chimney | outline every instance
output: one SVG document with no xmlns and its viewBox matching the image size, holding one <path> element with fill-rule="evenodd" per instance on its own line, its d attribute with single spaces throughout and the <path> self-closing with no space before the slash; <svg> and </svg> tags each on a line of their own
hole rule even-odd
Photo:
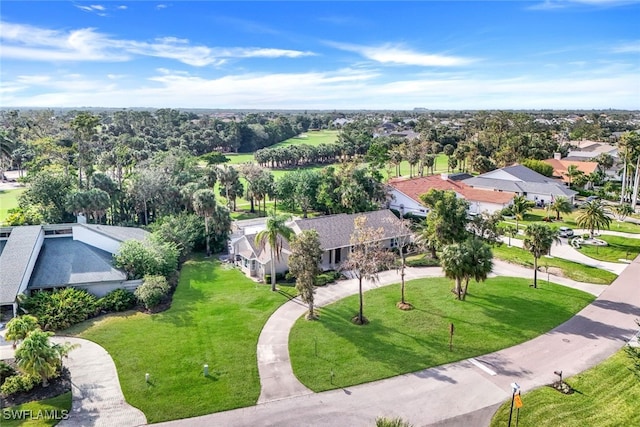
<svg viewBox="0 0 640 427">
<path fill-rule="evenodd" d="M 80 224 L 86 224 L 87 222 L 87 220 L 84 214 L 80 213 L 77 216 L 77 223 Z"/>
<path fill-rule="evenodd" d="M 447 181 L 449 178 L 449 174 L 447 173 L 441 173 L 441 175 L 440 175 L 442 180 Z"/>
<path fill-rule="evenodd" d="M 555 151 L 553 159 L 554 158 L 556 160 L 561 160 L 562 156 L 561 153 L 557 152 L 556 153 Z"/>
</svg>

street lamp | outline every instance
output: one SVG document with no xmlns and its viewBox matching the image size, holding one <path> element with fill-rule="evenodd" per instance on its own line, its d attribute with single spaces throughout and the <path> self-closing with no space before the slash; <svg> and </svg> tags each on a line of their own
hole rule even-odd
<svg viewBox="0 0 640 427">
<path fill-rule="evenodd" d="M 510 427 L 511 425 L 513 409 L 515 396 L 518 391 L 520 390 L 520 386 L 518 384 L 514 382 L 515 383 L 511 383 L 512 391 L 512 396 L 510 409 L 508 425 Z"/>
</svg>

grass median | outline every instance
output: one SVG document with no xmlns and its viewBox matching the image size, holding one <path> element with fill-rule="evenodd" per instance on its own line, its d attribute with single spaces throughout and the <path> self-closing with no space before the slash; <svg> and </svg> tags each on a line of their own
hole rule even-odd
<svg viewBox="0 0 640 427">
<path fill-rule="evenodd" d="M 399 298 L 399 286 L 394 285 L 376 289 L 365 293 L 365 315 L 371 322 L 365 326 L 354 325 L 351 320 L 358 308 L 358 295 L 351 296 L 319 310 L 320 320 L 314 322 L 298 319 L 290 334 L 289 349 L 294 372 L 303 384 L 317 392 L 386 378 L 488 353 L 532 339 L 567 320 L 593 300 L 593 296 L 577 290 L 554 284 L 541 283 L 539 290 L 528 287 L 531 280 L 498 276 L 483 283 L 470 283 L 470 294 L 464 302 L 454 300 L 451 291 L 452 281 L 444 278 L 433 278 L 410 281 L 407 285 L 407 299 L 416 307 L 410 311 L 399 311 L 395 305 Z M 449 350 L 449 324 L 454 323 L 453 351 Z"/>
<path fill-rule="evenodd" d="M 196 416 L 256 404 L 260 392 L 256 348 L 260 332 L 268 317 L 295 292 L 294 288 L 281 288 L 282 292 L 271 292 L 269 286 L 258 284 L 248 279 L 238 270 L 224 268 L 218 261 L 198 259 L 184 263 L 171 308 L 164 312 L 151 315 L 135 312 L 95 319 L 65 331 L 98 343 L 106 349 L 114 359 L 122 388 L 127 402 L 143 411 L 149 423 Z M 203 364 L 208 364 L 210 376 L 204 377 Z M 145 381 L 145 373 L 149 373 L 151 380 L 148 385 Z"/>
<path fill-rule="evenodd" d="M 538 282 L 544 280 L 546 271 L 545 268 L 549 267 L 549 273 L 566 277 L 576 281 L 595 284 L 610 284 L 618 277 L 614 273 L 594 267 L 559 258 L 541 257 L 538 262 L 539 269 Z M 509 247 L 505 244 L 491 248 L 495 257 L 509 262 L 533 268 L 533 255 L 529 252 L 523 249 L 516 247 Z"/>
<path fill-rule="evenodd" d="M 640 399 L 640 382 L 630 370 L 631 361 L 622 350 L 595 367 L 580 374 L 565 380 L 576 392 L 567 396 L 550 387 L 543 387 L 522 395 L 523 406 L 520 410 L 518 422 L 519 427 L 553 427 L 557 426 L 570 427 L 597 426 L 640 426 L 640 413 L 636 404 Z M 511 400 L 499 407 L 491 423 L 491 427 L 507 426 Z M 515 425 L 515 411 L 512 425 Z"/>
<path fill-rule="evenodd" d="M 581 245 L 579 251 L 585 255 L 598 260 L 609 262 L 620 262 L 620 260 L 632 260 L 640 254 L 640 239 L 636 239 L 609 235 L 601 235 L 596 238 L 606 241 L 609 245 L 605 246 Z"/>
</svg>

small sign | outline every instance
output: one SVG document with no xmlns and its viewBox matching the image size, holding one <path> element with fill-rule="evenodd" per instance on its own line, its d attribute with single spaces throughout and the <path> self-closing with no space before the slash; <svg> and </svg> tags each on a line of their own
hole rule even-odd
<svg viewBox="0 0 640 427">
<path fill-rule="evenodd" d="M 521 395 L 516 395 L 514 398 L 515 405 L 518 409 L 522 407 L 523 405 L 522 400 L 520 396 Z"/>
</svg>

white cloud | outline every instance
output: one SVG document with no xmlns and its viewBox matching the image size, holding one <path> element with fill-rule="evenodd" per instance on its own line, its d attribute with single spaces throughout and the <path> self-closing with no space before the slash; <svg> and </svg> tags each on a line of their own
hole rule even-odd
<svg viewBox="0 0 640 427">
<path fill-rule="evenodd" d="M 285 57 L 292 58 L 313 55 L 313 52 L 283 49 L 251 47 L 243 48 L 225 48 L 191 45 L 189 40 L 175 37 L 162 37 L 151 42 L 119 39 L 101 33 L 92 28 L 87 28 L 68 31 L 51 30 L 27 25 L 2 22 L 2 30 L 0 36 L 3 46 L 0 55 L 5 58 L 9 58 L 34 61 L 109 61 L 113 62 L 130 60 L 133 55 L 147 56 L 173 59 L 188 65 L 199 67 L 211 65 L 220 66 L 231 58 L 250 58 L 254 57 L 271 58 Z"/>
<path fill-rule="evenodd" d="M 399 45 L 391 44 L 386 44 L 379 46 L 366 46 L 343 43 L 328 42 L 329 45 L 342 50 L 349 51 L 357 53 L 366 58 L 383 64 L 410 65 L 432 67 L 448 67 L 465 65 L 475 61 L 473 58 L 467 58 L 437 54 L 432 54 L 416 52 Z"/>
<path fill-rule="evenodd" d="M 129 8 L 125 5 L 120 5 L 116 7 L 116 9 L 121 10 L 126 10 Z"/>
<path fill-rule="evenodd" d="M 127 87 L 128 81 L 116 81 L 108 77 L 94 78 L 87 76 L 54 76 L 47 80 L 34 78 L 40 82 L 37 86 L 24 84 L 30 79 L 7 81 L 2 101 L 3 105 L 53 107 L 57 106 L 215 108 L 312 109 L 411 109 L 415 107 L 438 109 L 483 109 L 564 108 L 569 109 L 614 108 L 637 109 L 640 88 L 635 67 L 615 74 L 608 73 L 606 64 L 602 69 L 592 67 L 587 71 L 552 76 L 518 75 L 502 78 L 490 76 L 482 77 L 474 73 L 425 73 L 392 80 L 380 70 L 346 68 L 329 72 L 280 73 L 270 74 L 250 73 L 209 78 L 175 70 L 159 69 L 136 87 Z"/>
<path fill-rule="evenodd" d="M 562 9 L 573 6 L 581 6 L 606 7 L 615 7 L 638 3 L 638 0 L 544 0 L 543 2 L 531 5 L 526 9 L 533 10 L 551 10 Z"/>
<path fill-rule="evenodd" d="M 623 44 L 617 46 L 612 49 L 613 53 L 640 53 L 640 40 Z"/>
<path fill-rule="evenodd" d="M 168 8 L 168 5 L 166 4 L 158 4 L 157 6 L 156 4 L 156 9 L 164 9 Z"/>
</svg>

